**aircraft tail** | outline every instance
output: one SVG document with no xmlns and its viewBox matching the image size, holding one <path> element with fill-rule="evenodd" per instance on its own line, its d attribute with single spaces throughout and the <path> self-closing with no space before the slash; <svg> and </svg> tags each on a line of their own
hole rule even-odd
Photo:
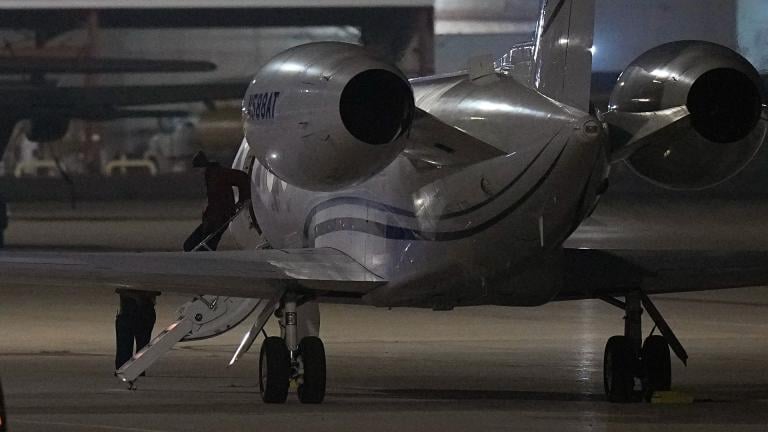
<svg viewBox="0 0 768 432">
<path fill-rule="evenodd" d="M 595 13 L 595 0 L 543 0 L 540 17 L 537 27 L 532 72 L 532 82 L 539 91 L 554 99 L 585 111 L 589 110 L 589 101 L 592 65 L 592 53 Z"/>
</svg>

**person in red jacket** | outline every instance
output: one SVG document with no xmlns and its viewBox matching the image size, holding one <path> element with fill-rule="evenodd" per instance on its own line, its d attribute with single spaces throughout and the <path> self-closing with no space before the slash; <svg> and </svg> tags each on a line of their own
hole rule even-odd
<svg viewBox="0 0 768 432">
<path fill-rule="evenodd" d="M 191 251 L 201 243 L 204 239 L 227 223 L 235 213 L 238 206 L 250 199 L 250 177 L 242 171 L 223 167 L 218 163 L 210 161 L 202 151 L 197 153 L 193 159 L 193 166 L 197 168 L 205 168 L 205 179 L 208 203 L 202 218 L 202 222 L 184 243 L 184 251 Z M 205 243 L 211 251 L 216 249 L 223 233 L 223 231 Z M 234 197 L 233 187 L 238 189 L 238 202 L 236 203 Z"/>
</svg>

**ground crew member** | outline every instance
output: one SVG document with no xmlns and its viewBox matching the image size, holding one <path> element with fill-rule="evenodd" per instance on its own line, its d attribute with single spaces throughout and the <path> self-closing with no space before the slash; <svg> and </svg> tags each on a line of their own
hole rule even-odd
<svg viewBox="0 0 768 432">
<path fill-rule="evenodd" d="M 7 206 L 4 198 L 0 193 L 0 249 L 4 249 L 4 233 L 8 225 L 8 219 Z"/>
<path fill-rule="evenodd" d="M 209 161 L 202 151 L 196 154 L 193 159 L 193 166 L 197 168 L 205 168 L 205 179 L 208 203 L 202 218 L 202 222 L 184 243 L 184 251 L 190 251 L 200 244 L 207 236 L 213 233 L 227 223 L 237 210 L 237 206 L 241 205 L 250 198 L 250 177 L 242 171 L 223 167 L 216 162 Z M 207 242 L 208 248 L 212 250 L 216 249 L 223 233 L 223 231 Z M 239 200 L 235 204 L 233 187 L 237 187 Z"/>
<path fill-rule="evenodd" d="M 138 352 L 150 342 L 154 325 L 156 320 L 155 303 L 159 292 L 143 291 L 124 289 L 116 289 L 120 297 L 120 306 L 115 320 L 116 344 L 115 371 L 132 358 L 134 351 Z"/>
</svg>

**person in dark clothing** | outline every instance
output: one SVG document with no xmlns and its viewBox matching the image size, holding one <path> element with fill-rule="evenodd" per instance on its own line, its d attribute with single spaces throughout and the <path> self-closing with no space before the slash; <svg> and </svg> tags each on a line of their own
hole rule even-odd
<svg viewBox="0 0 768 432">
<path fill-rule="evenodd" d="M 0 380 L 0 432 L 6 432 L 8 427 L 7 424 L 8 423 L 6 415 L 4 398 L 2 384 Z"/>
<path fill-rule="evenodd" d="M 193 159 L 193 166 L 197 168 L 205 168 L 205 179 L 208 203 L 202 217 L 202 222 L 184 243 L 184 251 L 191 251 L 197 246 L 208 236 L 226 224 L 235 213 L 238 207 L 250 198 L 250 177 L 242 171 L 223 167 L 216 162 L 209 161 L 203 152 L 198 152 Z M 205 243 L 210 250 L 216 250 L 222 235 L 223 231 Z M 238 202 L 235 203 L 233 187 L 238 188 Z"/>
<path fill-rule="evenodd" d="M 8 221 L 7 206 L 4 198 L 0 193 L 0 249 L 4 249 L 4 233 L 8 225 Z"/>
<path fill-rule="evenodd" d="M 156 319 L 155 306 L 156 297 L 161 294 L 158 292 L 140 291 L 125 289 L 116 289 L 120 297 L 120 306 L 115 320 L 116 342 L 115 371 L 133 357 L 134 351 L 138 352 L 150 342 L 152 333 Z"/>
</svg>

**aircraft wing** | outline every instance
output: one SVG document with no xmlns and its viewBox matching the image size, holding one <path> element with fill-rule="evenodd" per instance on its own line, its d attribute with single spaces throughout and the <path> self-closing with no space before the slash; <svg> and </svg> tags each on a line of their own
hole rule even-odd
<svg viewBox="0 0 768 432">
<path fill-rule="evenodd" d="M 626 292 L 640 288 L 647 294 L 699 291 L 768 285 L 768 251 L 697 251 L 668 249 L 662 250 L 635 250 L 566 248 L 565 253 L 565 286 L 556 300 L 568 300 L 594 298 L 602 296 L 623 296 Z"/>
<path fill-rule="evenodd" d="M 118 288 L 139 290 L 184 293 L 199 295 L 207 294 L 239 297 L 266 298 L 289 288 L 321 296 L 358 298 L 386 282 L 342 252 L 328 248 L 315 249 L 267 250 L 187 253 L 180 252 L 162 253 L 45 253 L 25 254 L 0 252 L 0 287 L 6 285 L 72 287 L 98 287 L 111 290 Z"/>
</svg>

